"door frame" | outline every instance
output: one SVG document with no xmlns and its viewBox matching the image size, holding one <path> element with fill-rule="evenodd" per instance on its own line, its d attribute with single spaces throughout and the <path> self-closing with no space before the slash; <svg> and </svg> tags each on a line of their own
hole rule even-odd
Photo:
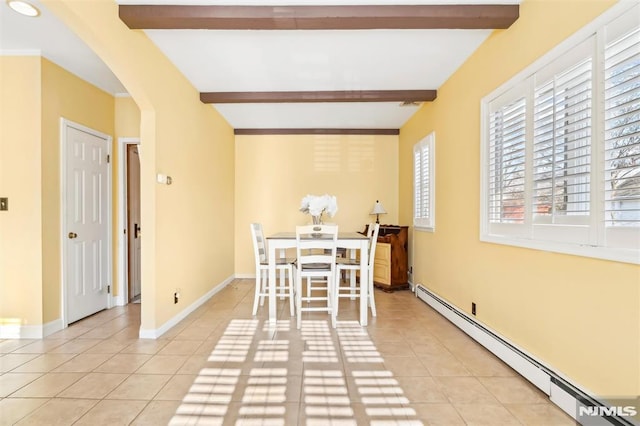
<svg viewBox="0 0 640 426">
<path fill-rule="evenodd" d="M 128 203 L 127 200 L 127 177 L 126 154 L 128 145 L 138 145 L 140 151 L 140 138 L 124 137 L 119 137 L 117 146 L 118 154 L 118 168 L 117 172 L 118 180 L 118 190 L 117 194 L 118 200 L 118 218 L 117 222 L 118 238 L 118 273 L 119 277 L 118 296 L 113 300 L 117 306 L 123 306 L 128 304 L 129 295 L 128 294 L 128 244 L 127 237 L 130 230 L 128 229 L 127 212 Z"/>
<path fill-rule="evenodd" d="M 106 134 L 90 128 L 62 117 L 59 119 L 60 129 L 60 234 L 61 256 L 61 308 L 62 328 L 68 327 L 66 275 L 66 262 L 68 257 L 66 239 L 66 235 L 68 226 L 65 212 L 67 208 L 66 204 L 67 186 L 66 182 L 67 164 L 66 151 L 67 153 L 67 128 L 73 128 L 106 140 L 107 146 L 105 150 L 108 156 L 112 159 L 112 136 Z M 111 165 L 107 169 L 107 193 L 105 210 L 107 229 L 106 247 L 107 253 L 107 281 L 111 287 L 111 293 L 107 294 L 107 309 L 113 307 L 112 299 L 113 287 L 113 278 L 112 241 L 113 237 L 112 222 L 112 169 Z"/>
</svg>

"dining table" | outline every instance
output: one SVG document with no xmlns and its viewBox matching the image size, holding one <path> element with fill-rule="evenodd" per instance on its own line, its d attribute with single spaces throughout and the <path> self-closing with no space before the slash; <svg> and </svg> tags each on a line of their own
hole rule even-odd
<svg viewBox="0 0 640 426">
<path fill-rule="evenodd" d="M 366 326 L 368 322 L 368 284 L 368 252 L 369 240 L 367 236 L 356 232 L 339 232 L 337 239 L 337 247 L 347 249 L 353 259 L 358 250 L 360 254 L 359 258 L 360 264 L 360 310 L 359 321 L 361 326 Z M 268 293 L 269 323 L 274 326 L 277 322 L 276 301 L 276 260 L 278 251 L 280 251 L 280 257 L 285 257 L 284 252 L 288 249 L 297 247 L 296 232 L 284 232 L 280 232 L 267 236 L 268 252 L 269 273 L 268 282 Z M 355 274 L 352 274 L 350 280 L 355 280 Z M 311 235 L 304 238 L 316 238 Z"/>
</svg>

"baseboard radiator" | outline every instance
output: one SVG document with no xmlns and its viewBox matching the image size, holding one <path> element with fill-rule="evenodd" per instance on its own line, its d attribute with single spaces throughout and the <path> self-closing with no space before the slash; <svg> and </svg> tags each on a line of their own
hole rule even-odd
<svg viewBox="0 0 640 426">
<path fill-rule="evenodd" d="M 550 397 L 551 401 L 573 418 L 585 425 L 592 426 L 600 425 L 607 426 L 636 426 L 640 424 L 623 416 L 630 413 L 635 415 L 632 408 L 628 407 L 621 411 L 622 407 L 610 407 L 573 385 L 553 371 L 470 316 L 427 289 L 421 284 L 415 284 L 413 288 L 415 295 L 495 355 Z"/>
</svg>

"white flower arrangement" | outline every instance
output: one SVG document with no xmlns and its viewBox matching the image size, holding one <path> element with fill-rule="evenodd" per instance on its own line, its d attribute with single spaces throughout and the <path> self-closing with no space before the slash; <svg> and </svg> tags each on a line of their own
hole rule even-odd
<svg viewBox="0 0 640 426">
<path fill-rule="evenodd" d="M 327 213 L 330 217 L 334 216 L 338 209 L 336 197 L 326 194 L 321 196 L 309 195 L 303 197 L 300 209 L 301 212 L 310 214 L 312 216 L 320 216 L 324 213 Z"/>
</svg>

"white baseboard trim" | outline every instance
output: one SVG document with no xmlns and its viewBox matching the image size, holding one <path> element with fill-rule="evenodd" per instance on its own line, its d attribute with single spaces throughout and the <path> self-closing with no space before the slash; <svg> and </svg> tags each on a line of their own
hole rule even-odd
<svg viewBox="0 0 640 426">
<path fill-rule="evenodd" d="M 551 388 L 550 401 L 576 420 L 577 424 L 584 426 L 638 426 L 640 423 L 637 419 L 640 412 L 640 407 L 638 403 L 640 397 L 635 397 L 619 399 L 612 401 L 601 401 L 589 395 L 593 393 L 575 387 L 569 382 L 552 376 L 551 381 Z"/>
<path fill-rule="evenodd" d="M 183 310 L 166 322 L 160 327 L 156 329 L 146 329 L 140 328 L 139 335 L 140 339 L 156 339 L 169 330 L 206 302 L 217 293 L 223 289 L 233 281 L 237 276 L 232 275 L 216 286 Z"/>
<path fill-rule="evenodd" d="M 64 328 L 62 319 L 60 318 L 45 324 L 43 328 L 43 337 L 46 337 L 57 332 L 62 330 Z"/>
<path fill-rule="evenodd" d="M 125 299 L 124 295 L 120 295 L 116 296 L 113 296 L 112 299 L 112 306 L 124 306 L 128 304 L 129 303 L 125 301 Z"/>
<path fill-rule="evenodd" d="M 526 379 L 547 394 L 552 402 L 574 419 L 586 426 L 609 426 L 613 425 L 622 426 L 628 426 L 639 425 L 630 416 L 608 415 L 608 413 L 623 413 L 632 412 L 639 408 L 625 407 L 609 407 L 590 392 L 573 384 L 561 374 L 555 371 L 494 331 L 427 288 L 422 284 L 417 283 L 414 288 L 415 295 L 511 367 Z M 592 407 L 585 416 L 585 407 Z"/>
<path fill-rule="evenodd" d="M 34 325 L 6 324 L 0 325 L 0 339 L 41 339 L 63 329 L 63 324 L 62 319 L 57 319 L 43 325 Z M 152 339 L 156 339 L 166 332 L 220 291 L 232 282 L 237 277 L 232 275 L 219 284 L 157 329 L 140 329 L 139 334 L 139 338 Z M 113 306 L 124 306 L 124 296 L 117 296 L 112 298 Z"/>
<path fill-rule="evenodd" d="M 562 388 L 558 386 L 554 383 L 551 383 L 551 392 L 549 396 L 551 401 L 557 406 L 569 415 L 575 419 L 576 415 L 576 401 L 575 397 L 567 392 Z"/>
<path fill-rule="evenodd" d="M 0 339 L 41 339 L 58 331 L 62 330 L 62 319 L 57 319 L 43 325 L 7 325 L 9 324 L 0 325 Z"/>
<path fill-rule="evenodd" d="M 246 273 L 242 274 L 239 274 L 235 275 L 235 278 L 240 279 L 255 279 L 256 276 L 255 273 L 251 274 L 247 274 Z"/>
<path fill-rule="evenodd" d="M 0 339 L 39 339 L 43 337 L 43 325 L 14 325 L 4 324 L 0 326 Z"/>
</svg>

